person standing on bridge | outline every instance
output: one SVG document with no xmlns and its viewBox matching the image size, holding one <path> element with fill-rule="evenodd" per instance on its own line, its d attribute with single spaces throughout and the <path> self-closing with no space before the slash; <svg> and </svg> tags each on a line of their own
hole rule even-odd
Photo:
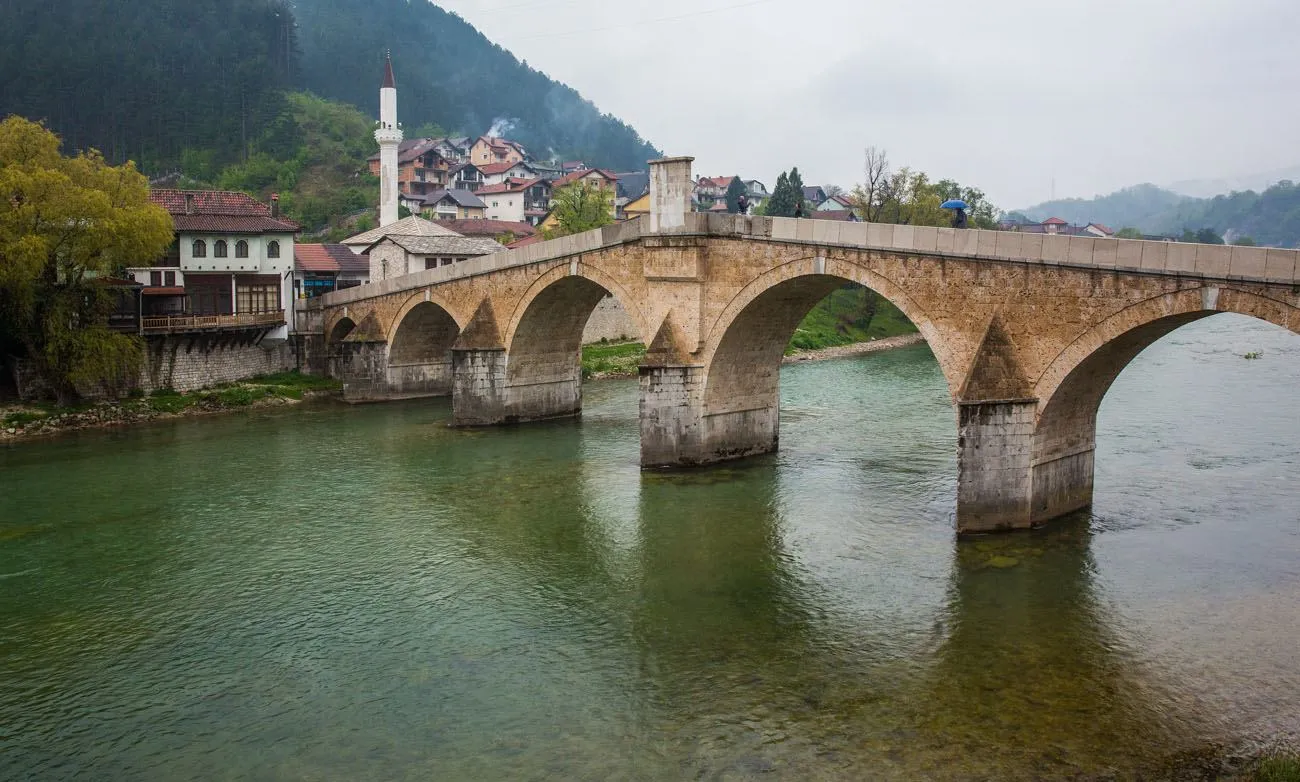
<svg viewBox="0 0 1300 782">
<path fill-rule="evenodd" d="M 968 228 L 968 218 L 966 214 L 966 210 L 969 206 L 966 202 L 960 199 L 951 199 L 941 204 L 940 208 L 945 209 L 950 209 L 955 211 L 952 221 L 952 228 L 963 229 Z"/>
<path fill-rule="evenodd" d="M 742 192 L 737 199 L 737 213 L 741 215 L 748 215 L 749 203 L 747 196 Z"/>
</svg>

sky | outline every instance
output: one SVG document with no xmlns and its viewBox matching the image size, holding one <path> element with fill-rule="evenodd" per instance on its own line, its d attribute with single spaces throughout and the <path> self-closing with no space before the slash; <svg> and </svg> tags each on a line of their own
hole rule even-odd
<svg viewBox="0 0 1300 782">
<path fill-rule="evenodd" d="M 533 67 L 575 88 L 602 110 L 622 118 L 668 155 L 693 155 L 695 175 L 740 175 L 773 184 L 779 172 L 797 164 L 806 183 L 852 185 L 861 180 L 864 149 L 885 149 L 891 163 L 981 188 L 1002 209 L 1023 207 L 1056 197 L 1093 197 L 1136 183 L 1226 178 L 1272 171 L 1300 164 L 1300 70 L 1294 58 L 1300 27 L 1298 0 L 927 0 L 652 0 L 437 0 Z"/>
</svg>

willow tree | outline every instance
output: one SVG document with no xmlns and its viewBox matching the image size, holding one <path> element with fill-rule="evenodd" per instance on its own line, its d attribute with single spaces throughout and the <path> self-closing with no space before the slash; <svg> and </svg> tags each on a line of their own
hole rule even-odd
<svg viewBox="0 0 1300 782">
<path fill-rule="evenodd" d="M 0 330 L 5 333 L 0 342 L 19 345 L 64 405 L 77 397 L 77 387 L 115 381 L 139 370 L 143 345 L 137 336 L 114 332 L 105 325 L 115 297 L 102 280 L 129 265 L 147 265 L 162 255 L 173 237 L 170 215 L 149 201 L 147 181 L 130 162 L 113 168 L 94 150 L 69 157 L 61 155 L 59 138 L 42 126 L 14 115 L 0 122 Z"/>
</svg>

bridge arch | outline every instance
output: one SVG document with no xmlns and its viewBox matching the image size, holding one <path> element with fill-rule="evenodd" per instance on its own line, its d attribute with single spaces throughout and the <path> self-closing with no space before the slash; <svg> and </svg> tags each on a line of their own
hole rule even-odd
<svg viewBox="0 0 1300 782">
<path fill-rule="evenodd" d="M 706 370 L 704 401 L 706 414 L 725 413 L 776 405 L 781 358 L 799 323 L 821 300 L 847 281 L 865 286 L 888 300 L 913 322 L 933 350 L 954 396 L 960 381 L 946 346 L 923 309 L 897 283 L 845 257 L 807 256 L 788 261 L 758 276 L 732 297 L 710 328 L 703 360 Z"/>
<path fill-rule="evenodd" d="M 1235 313 L 1254 317 L 1300 334 L 1300 308 L 1245 290 L 1223 286 L 1199 286 L 1162 294 L 1133 304 L 1087 330 L 1057 355 L 1034 384 L 1038 407 L 1034 431 L 1031 515 L 1033 522 L 1044 521 L 1091 505 L 1097 413 L 1104 397 L 1124 369 L 1145 349 L 1182 326 L 1221 313 Z"/>
<path fill-rule="evenodd" d="M 336 321 L 327 334 L 327 344 L 330 348 L 334 348 L 346 338 L 356 327 L 356 323 L 348 316 L 342 316 Z"/>
<path fill-rule="evenodd" d="M 392 393 L 397 396 L 425 396 L 450 394 L 452 385 L 452 348 L 461 330 L 461 326 L 446 307 L 427 293 L 421 292 L 407 300 L 394 318 L 389 331 L 391 335 L 388 347 L 386 378 Z"/>
<path fill-rule="evenodd" d="M 638 330 L 638 338 L 644 341 L 649 338 L 648 325 L 635 297 L 611 275 L 592 263 L 579 260 L 576 264 L 568 263 L 556 266 L 534 280 L 516 305 L 503 335 L 506 346 L 513 352 L 521 328 L 527 326 L 529 331 L 542 322 L 537 318 L 547 316 L 547 311 L 553 304 L 573 304 L 580 311 L 589 297 L 577 295 L 577 289 L 593 290 L 572 281 L 579 280 L 594 284 L 602 290 L 601 296 L 591 303 L 582 322 L 583 327 L 601 297 L 614 296 L 632 319 Z M 567 291 L 572 301 L 547 300 Z"/>
</svg>

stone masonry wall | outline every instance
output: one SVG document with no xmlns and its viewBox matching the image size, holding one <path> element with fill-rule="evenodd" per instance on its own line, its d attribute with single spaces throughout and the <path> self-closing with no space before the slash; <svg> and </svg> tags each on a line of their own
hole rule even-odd
<svg viewBox="0 0 1300 782">
<path fill-rule="evenodd" d="M 599 343 L 602 339 L 612 342 L 616 342 L 642 339 L 635 322 L 617 298 L 611 295 L 602 299 L 593 312 L 585 328 L 582 339 L 583 344 Z"/>
<path fill-rule="evenodd" d="M 222 342 L 206 342 L 185 337 L 170 336 L 165 338 L 151 339 L 147 342 L 145 363 L 138 386 L 147 393 L 160 388 L 172 388 L 180 393 L 245 379 L 255 376 L 285 371 L 294 367 L 295 361 L 288 344 L 263 345 Z"/>
</svg>

